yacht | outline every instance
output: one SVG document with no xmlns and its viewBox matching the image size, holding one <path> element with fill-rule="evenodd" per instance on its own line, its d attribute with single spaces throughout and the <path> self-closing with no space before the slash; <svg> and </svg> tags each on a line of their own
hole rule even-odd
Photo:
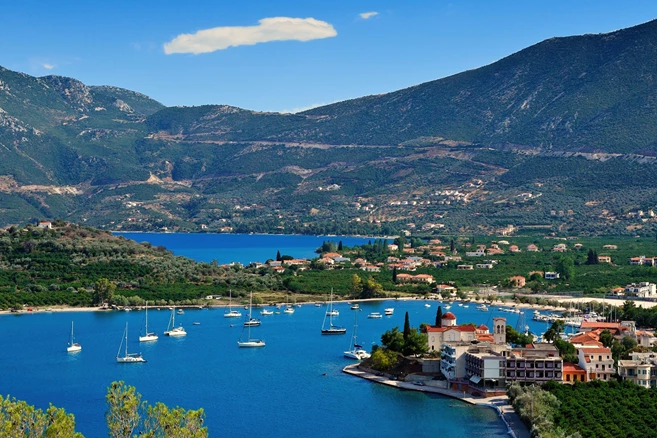
<svg viewBox="0 0 657 438">
<path fill-rule="evenodd" d="M 385 316 L 389 316 L 393 315 L 394 311 L 394 308 L 388 308 L 384 309 Z"/>
<path fill-rule="evenodd" d="M 172 311 L 167 329 L 164 333 L 165 336 L 175 337 L 179 337 L 186 336 L 186 332 L 182 326 L 182 323 L 179 327 L 175 327 L 175 308 L 173 308 Z"/>
<path fill-rule="evenodd" d="M 364 350 L 362 346 L 357 343 L 357 328 L 358 312 L 356 312 L 355 316 L 353 334 L 351 339 L 350 344 L 349 350 L 344 352 L 344 357 L 357 360 L 364 360 L 372 356 Z"/>
<path fill-rule="evenodd" d="M 155 341 L 159 338 L 158 337 L 155 333 L 149 333 L 148 330 L 148 310 L 147 303 L 146 301 L 145 314 L 145 325 L 144 336 L 140 336 L 139 339 L 140 342 L 146 342 Z"/>
<path fill-rule="evenodd" d="M 332 298 L 333 290 L 331 290 L 330 300 L 328 304 L 328 308 L 325 314 L 323 323 L 321 331 L 322 335 L 327 335 L 346 334 L 346 328 L 338 326 L 333 325 L 333 317 L 336 316 L 333 307 L 333 303 Z M 327 316 L 329 322 L 328 327 L 326 324 Z"/>
<path fill-rule="evenodd" d="M 228 310 L 230 311 L 224 313 L 224 317 L 227 318 L 240 318 L 242 317 L 242 313 L 236 310 L 232 310 L 232 292 L 233 291 L 229 290 L 229 306 Z"/>
<path fill-rule="evenodd" d="M 359 310 L 360 308 L 358 303 L 355 303 L 357 304 L 353 304 L 351 307 L 351 310 Z"/>
<path fill-rule="evenodd" d="M 71 332 L 69 342 L 67 348 L 67 352 L 78 352 L 82 350 L 81 344 L 75 342 L 74 333 L 74 324 L 72 321 L 71 328 Z"/>
<path fill-rule="evenodd" d="M 147 361 L 142 357 L 141 353 L 128 353 L 128 322 L 126 325 L 122 339 L 121 343 L 117 352 L 116 359 L 117 363 L 140 363 Z M 120 356 L 122 347 L 125 341 L 125 351 L 123 356 Z"/>
<path fill-rule="evenodd" d="M 267 310 L 268 309 L 264 309 L 259 313 L 263 316 L 266 316 L 273 315 L 273 311 Z"/>
<path fill-rule="evenodd" d="M 247 314 L 247 318 L 248 318 L 244 323 L 244 327 L 249 327 L 260 326 L 262 322 L 258 319 L 253 317 L 252 314 L 252 291 L 251 293 L 250 304 L 248 308 L 249 309 L 249 313 Z"/>
<path fill-rule="evenodd" d="M 429 308 L 431 307 L 431 305 L 427 303 L 426 304 L 425 302 L 424 307 Z"/>
<path fill-rule="evenodd" d="M 265 345 L 264 340 L 251 338 L 250 334 L 252 325 L 247 325 L 245 322 L 245 326 L 247 329 L 247 339 L 244 341 L 242 341 L 242 336 L 244 332 L 244 328 L 240 335 L 240 339 L 238 341 L 238 347 L 243 348 L 247 348 L 264 347 Z M 250 301 L 252 304 L 252 291 Z"/>
<path fill-rule="evenodd" d="M 382 318 L 383 316 L 381 313 L 377 312 L 372 312 L 366 316 L 368 317 L 366 318 L 375 319 Z"/>
</svg>

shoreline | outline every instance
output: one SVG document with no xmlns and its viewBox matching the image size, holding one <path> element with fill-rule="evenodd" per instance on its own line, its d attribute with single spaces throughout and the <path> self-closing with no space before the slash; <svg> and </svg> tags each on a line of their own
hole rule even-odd
<svg viewBox="0 0 657 438">
<path fill-rule="evenodd" d="M 408 390 L 441 395 L 459 400 L 474 406 L 485 407 L 495 409 L 507 428 L 507 433 L 514 438 L 530 438 L 529 431 L 508 402 L 508 396 L 498 396 L 486 398 L 465 397 L 464 392 L 428 386 L 418 386 L 408 382 L 393 380 L 389 380 L 384 376 L 378 376 L 367 371 L 360 370 L 358 363 L 345 366 L 341 371 L 352 376 L 362 378 L 374 383 L 381 384 L 403 390 Z"/>
</svg>

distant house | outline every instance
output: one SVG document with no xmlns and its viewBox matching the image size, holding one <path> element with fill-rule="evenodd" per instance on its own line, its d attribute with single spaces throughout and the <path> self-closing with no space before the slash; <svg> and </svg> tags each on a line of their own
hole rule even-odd
<svg viewBox="0 0 657 438">
<path fill-rule="evenodd" d="M 40 221 L 38 225 L 38 228 L 48 229 L 52 229 L 52 223 L 49 221 Z"/>
<path fill-rule="evenodd" d="M 607 244 L 603 246 L 603 249 L 615 250 L 617 249 L 617 245 L 609 244 Z"/>
<path fill-rule="evenodd" d="M 336 263 L 345 263 L 350 261 L 350 259 L 349 258 L 340 256 L 341 257 L 337 257 L 333 258 L 333 261 Z M 357 264 L 357 261 L 356 262 Z"/>
<path fill-rule="evenodd" d="M 495 266 L 491 263 L 480 263 L 482 264 L 477 264 L 474 266 L 478 269 L 493 269 L 493 266 Z"/>
<path fill-rule="evenodd" d="M 529 252 L 538 252 L 539 250 L 539 249 L 536 245 L 532 244 L 531 244 L 527 246 L 526 250 Z"/>
<path fill-rule="evenodd" d="M 399 248 L 398 245 L 394 244 L 389 244 L 388 246 L 388 250 L 393 251 L 398 251 Z"/>
<path fill-rule="evenodd" d="M 466 251 L 465 256 L 468 257 L 480 257 L 485 255 L 486 254 L 484 250 L 479 250 L 479 249 L 476 251 Z"/>
<path fill-rule="evenodd" d="M 560 278 L 560 274 L 556 272 L 545 272 L 544 278 L 547 280 L 555 280 Z"/>
<path fill-rule="evenodd" d="M 567 251 L 567 247 L 566 244 L 565 244 L 562 243 L 554 245 L 554 246 L 552 250 L 554 252 L 565 252 Z"/>
<path fill-rule="evenodd" d="M 272 271 L 276 273 L 281 273 L 285 272 L 286 269 L 284 267 L 280 266 L 274 266 L 273 268 L 272 266 Z"/>
<path fill-rule="evenodd" d="M 509 280 L 512 286 L 513 287 L 517 288 L 521 288 L 525 286 L 526 282 L 526 281 L 525 277 L 517 275 L 518 276 L 511 276 Z"/>
<path fill-rule="evenodd" d="M 508 247 L 509 252 L 510 252 L 516 253 L 521 251 L 520 250 L 517 245 L 512 245 Z"/>
<path fill-rule="evenodd" d="M 272 260 L 267 263 L 270 267 L 281 267 L 282 265 L 282 261 L 281 261 Z"/>
<path fill-rule="evenodd" d="M 474 266 L 472 265 L 457 265 L 457 270 L 473 270 L 474 268 Z"/>
<path fill-rule="evenodd" d="M 323 254 L 323 257 L 327 257 L 333 259 L 337 258 L 342 257 L 342 255 L 338 253 L 335 253 L 330 252 Z"/>
<path fill-rule="evenodd" d="M 612 261 L 610 256 L 604 256 L 600 255 L 599 257 L 598 255 L 598 262 L 601 263 L 612 263 Z"/>
<path fill-rule="evenodd" d="M 380 272 L 380 267 L 375 265 L 369 265 L 369 264 L 361 267 L 361 271 L 362 270 L 366 272 Z"/>
</svg>

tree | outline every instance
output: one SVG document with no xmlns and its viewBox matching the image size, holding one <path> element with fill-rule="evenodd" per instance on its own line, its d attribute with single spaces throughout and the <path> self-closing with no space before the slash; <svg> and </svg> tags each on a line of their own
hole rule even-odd
<svg viewBox="0 0 657 438">
<path fill-rule="evenodd" d="M 598 258 L 597 253 L 595 250 L 591 249 L 590 248 L 587 255 L 587 259 L 586 264 L 589 265 L 598 264 Z"/>
<path fill-rule="evenodd" d="M 574 263 L 572 258 L 566 256 L 562 256 L 557 259 L 555 269 L 563 279 L 568 280 L 572 280 L 574 277 Z"/>
<path fill-rule="evenodd" d="M 611 348 L 614 339 L 612 334 L 611 333 L 607 328 L 600 333 L 599 339 L 603 346 L 607 348 Z"/>
<path fill-rule="evenodd" d="M 551 342 L 557 339 L 560 339 L 560 333 L 564 330 L 565 325 L 563 320 L 556 320 L 548 330 L 544 333 L 543 337 L 546 341 Z"/>
<path fill-rule="evenodd" d="M 451 239 L 450 244 L 450 252 L 453 253 L 455 252 L 455 244 L 454 239 Z"/>
<path fill-rule="evenodd" d="M 351 282 L 351 292 L 353 296 L 359 296 L 361 293 L 363 289 L 362 281 L 360 277 L 356 274 L 355 273 L 352 275 Z"/>
<path fill-rule="evenodd" d="M 80 433 L 75 432 L 75 420 L 73 414 L 67 414 L 64 409 L 54 407 L 51 404 L 45 413 L 41 410 L 29 405 L 25 402 L 10 398 L 4 398 L 0 395 L 0 436 L 5 437 L 20 437 L 39 438 L 62 437 L 83 438 Z"/>
<path fill-rule="evenodd" d="M 118 382 L 113 382 L 108 389 L 106 396 L 106 401 L 108 408 L 106 415 L 106 420 L 109 431 L 109 435 L 114 438 L 130 438 L 135 430 L 139 425 L 141 418 L 140 411 L 144 409 L 145 403 L 141 401 L 141 395 L 137 393 L 134 387 L 126 385 L 122 380 Z"/>
<path fill-rule="evenodd" d="M 343 249 L 343 245 L 342 241 L 339 241 L 337 249 L 338 251 L 342 251 Z"/>
<path fill-rule="evenodd" d="M 397 270 L 396 265 L 394 268 L 393 266 L 392 277 L 392 281 L 393 283 L 397 283 Z"/>
<path fill-rule="evenodd" d="M 410 336 L 411 330 L 408 311 L 405 314 L 405 320 L 403 332 L 403 337 L 405 342 L 407 341 L 409 336 Z"/>
<path fill-rule="evenodd" d="M 436 312 L 435 322 L 435 326 L 438 327 L 440 327 L 443 313 L 442 312 L 442 306 L 439 305 Z"/>
<path fill-rule="evenodd" d="M 387 349 L 398 352 L 402 352 L 404 345 L 404 338 L 398 327 L 394 327 L 393 329 L 385 332 L 381 337 L 381 342 L 383 346 Z"/>
<path fill-rule="evenodd" d="M 518 332 L 511 326 L 507 324 L 506 331 L 506 342 L 515 345 L 519 345 L 524 346 L 533 342 L 532 336 L 526 335 Z"/>
<path fill-rule="evenodd" d="M 276 256 L 276 261 L 281 261 L 281 255 L 280 250 L 278 250 Z"/>
<path fill-rule="evenodd" d="M 362 291 L 360 297 L 364 299 L 371 298 L 375 298 L 379 296 L 383 290 L 382 285 L 378 283 L 370 276 L 362 285 Z"/>
<path fill-rule="evenodd" d="M 208 434 L 207 427 L 203 427 L 205 415 L 203 409 L 196 410 L 188 410 L 178 407 L 171 409 L 161 402 L 149 407 L 146 401 L 142 401 L 142 397 L 134 388 L 121 381 L 112 383 L 108 389 L 106 400 L 108 407 L 106 418 L 110 436 L 114 438 L 129 438 L 134 434 L 139 437 L 158 438 L 207 438 Z"/>
<path fill-rule="evenodd" d="M 427 335 L 418 331 L 418 330 L 413 328 L 409 330 L 409 332 L 405 340 L 404 345 L 402 352 L 405 355 L 418 355 L 425 354 L 428 350 L 428 346 Z"/>
<path fill-rule="evenodd" d="M 101 278 L 94 283 L 93 290 L 93 300 L 94 304 L 102 304 L 111 301 L 113 296 L 116 289 L 116 285 L 112 283 L 106 278 Z"/>
<path fill-rule="evenodd" d="M 393 351 L 379 348 L 374 351 L 371 356 L 372 366 L 375 370 L 386 371 L 393 367 L 397 363 L 398 355 Z"/>
</svg>

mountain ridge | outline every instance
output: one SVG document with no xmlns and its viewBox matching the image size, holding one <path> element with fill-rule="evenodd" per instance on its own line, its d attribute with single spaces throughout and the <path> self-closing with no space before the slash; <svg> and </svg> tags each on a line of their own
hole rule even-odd
<svg viewBox="0 0 657 438">
<path fill-rule="evenodd" d="M 609 33 L 547 39 L 487 65 L 389 93 L 362 97 L 290 114 L 256 111 L 225 105 L 168 108 L 138 92 L 111 86 L 88 86 L 75 79 L 53 75 L 37 78 L 0 67 L 0 225 L 45 217 L 62 217 L 95 225 L 126 229 L 179 228 L 197 230 L 203 225 L 210 230 L 357 233 L 395 233 L 420 220 L 428 232 L 491 232 L 512 226 L 547 226 L 549 230 L 595 233 L 610 227 L 619 234 L 657 228 L 650 219 L 644 222 L 639 212 L 652 210 L 657 189 L 651 189 L 657 144 L 657 22 L 653 21 Z M 634 174 L 617 179 L 617 171 Z"/>
</svg>

